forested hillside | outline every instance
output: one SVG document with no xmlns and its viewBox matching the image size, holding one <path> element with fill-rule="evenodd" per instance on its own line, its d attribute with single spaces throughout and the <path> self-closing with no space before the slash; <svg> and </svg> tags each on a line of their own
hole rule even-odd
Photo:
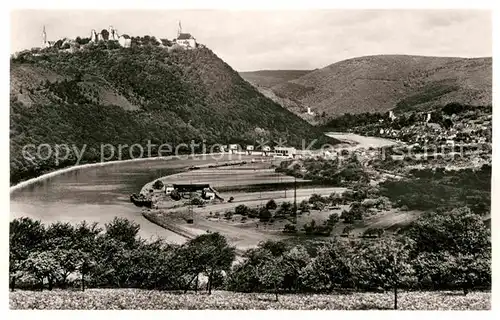
<svg viewBox="0 0 500 320">
<path fill-rule="evenodd" d="M 153 144 L 170 143 L 174 144 L 206 141 L 206 144 L 253 143 L 259 139 L 272 140 L 285 139 L 289 145 L 301 146 L 303 138 L 309 141 L 320 137 L 319 144 L 327 139 L 321 132 L 261 94 L 228 65 L 207 48 L 193 50 L 169 49 L 151 45 L 122 48 L 111 42 L 90 45 L 73 53 L 65 52 L 51 48 L 40 51 L 30 51 L 24 52 L 11 59 L 11 184 L 26 179 L 56 168 L 74 164 L 74 159 L 56 165 L 53 156 L 46 160 L 38 158 L 30 160 L 22 156 L 22 147 L 27 144 L 74 144 L 80 148 L 88 145 L 82 162 L 94 162 L 100 160 L 100 144 L 141 144 L 145 146 L 150 139 Z M 129 151 L 124 149 L 124 157 Z"/>
</svg>

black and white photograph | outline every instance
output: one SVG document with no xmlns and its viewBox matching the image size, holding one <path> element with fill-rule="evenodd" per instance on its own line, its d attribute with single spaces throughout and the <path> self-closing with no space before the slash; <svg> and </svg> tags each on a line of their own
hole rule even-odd
<svg viewBox="0 0 500 320">
<path fill-rule="evenodd" d="M 8 262 L 9 308 L 15 310 L 492 310 L 492 266 L 493 14 L 493 9 L 315 8 L 287 9 L 155 8 L 95 9 L 12 9 L 9 14 L 10 60 L 8 66 L 9 108 L 3 108 L 9 121 L 8 157 L 10 182 Z"/>
</svg>

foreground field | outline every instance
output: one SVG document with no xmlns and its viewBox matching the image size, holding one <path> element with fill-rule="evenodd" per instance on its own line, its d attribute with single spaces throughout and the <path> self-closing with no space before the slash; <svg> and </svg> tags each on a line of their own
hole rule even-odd
<svg viewBox="0 0 500 320">
<path fill-rule="evenodd" d="M 393 304 L 393 295 L 389 293 L 360 293 L 333 295 L 312 295 L 297 294 L 281 295 L 278 302 L 274 301 L 274 295 L 262 293 L 237 293 L 221 291 L 215 291 L 211 296 L 204 293 L 194 293 L 182 294 L 134 289 L 92 289 L 84 292 L 76 291 L 45 291 L 41 292 L 21 291 L 10 293 L 10 309 L 304 309 L 351 310 L 392 309 Z M 457 292 L 444 292 L 401 292 L 398 298 L 399 309 L 404 310 L 487 310 L 491 308 L 490 304 L 491 296 L 490 292 L 474 292 L 464 296 Z"/>
</svg>

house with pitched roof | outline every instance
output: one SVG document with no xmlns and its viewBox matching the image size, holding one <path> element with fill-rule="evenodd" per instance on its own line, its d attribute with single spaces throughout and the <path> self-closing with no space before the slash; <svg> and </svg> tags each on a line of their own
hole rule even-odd
<svg viewBox="0 0 500 320">
<path fill-rule="evenodd" d="M 131 46 L 131 37 L 125 34 L 120 36 L 119 36 L 118 40 L 119 44 L 123 47 L 128 48 Z"/>
<path fill-rule="evenodd" d="M 175 40 L 176 43 L 181 46 L 185 48 L 196 48 L 197 42 L 196 44 L 196 39 L 189 33 L 183 33 L 182 30 L 181 23 L 179 20 L 179 27 L 177 37 Z"/>
</svg>

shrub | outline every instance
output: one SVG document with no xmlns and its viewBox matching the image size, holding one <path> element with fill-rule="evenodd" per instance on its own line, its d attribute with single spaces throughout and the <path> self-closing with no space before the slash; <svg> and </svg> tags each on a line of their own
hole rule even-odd
<svg viewBox="0 0 500 320">
<path fill-rule="evenodd" d="M 339 219 L 339 216 L 336 214 L 331 214 L 326 222 L 326 224 L 333 227 L 334 226 L 338 223 Z"/>
<path fill-rule="evenodd" d="M 311 211 L 310 210 L 309 202 L 305 200 L 303 200 L 299 205 L 299 209 L 302 213 L 307 212 Z"/>
<path fill-rule="evenodd" d="M 174 200 L 176 201 L 181 200 L 182 196 L 180 194 L 177 190 L 173 190 L 170 194 L 170 197 Z"/>
<path fill-rule="evenodd" d="M 284 228 L 283 232 L 286 233 L 297 233 L 297 230 L 295 225 L 291 224 L 286 224 L 284 227 Z"/>
<path fill-rule="evenodd" d="M 259 217 L 259 212 L 258 210 L 254 208 L 250 208 L 248 211 L 247 217 L 248 216 L 250 218 L 254 218 Z"/>
<path fill-rule="evenodd" d="M 303 229 L 307 235 L 314 235 L 329 236 L 332 230 L 332 226 L 326 223 L 326 222 L 322 225 L 317 225 L 315 220 L 313 219 L 310 223 L 303 226 Z"/>
<path fill-rule="evenodd" d="M 318 194 L 314 194 L 309 198 L 308 202 L 312 204 L 314 203 L 318 203 L 316 202 L 322 203 L 324 204 L 329 202 L 329 199 Z"/>
<path fill-rule="evenodd" d="M 324 209 L 325 205 L 325 203 L 318 201 L 312 203 L 312 208 L 315 210 L 320 210 L 320 211 Z"/>
<path fill-rule="evenodd" d="M 370 228 L 366 230 L 365 230 L 363 234 L 363 237 L 381 237 L 384 232 L 384 229 L 378 228 Z"/>
<path fill-rule="evenodd" d="M 235 214 L 246 215 L 247 215 L 250 210 L 246 205 L 240 204 L 242 205 L 238 205 L 235 209 Z"/>
<path fill-rule="evenodd" d="M 360 202 L 353 202 L 350 207 L 349 213 L 353 218 L 355 220 L 362 220 L 363 218 L 363 214 L 364 214 L 366 210 L 362 205 Z"/>
<path fill-rule="evenodd" d="M 347 225 L 343 230 L 342 235 L 347 236 L 351 235 L 350 234 L 354 229 L 355 228 L 351 225 Z"/>
<path fill-rule="evenodd" d="M 264 207 L 259 210 L 259 219 L 261 222 L 265 222 L 269 221 L 272 217 L 272 215 L 270 211 L 265 207 Z"/>
<path fill-rule="evenodd" d="M 283 202 L 280 207 L 277 213 L 283 216 L 293 214 L 293 206 L 291 202 Z"/>
<path fill-rule="evenodd" d="M 191 199 L 189 203 L 192 205 L 197 205 L 195 206 L 202 205 L 204 204 L 204 202 L 201 198 L 197 197 L 195 197 Z"/>
</svg>

